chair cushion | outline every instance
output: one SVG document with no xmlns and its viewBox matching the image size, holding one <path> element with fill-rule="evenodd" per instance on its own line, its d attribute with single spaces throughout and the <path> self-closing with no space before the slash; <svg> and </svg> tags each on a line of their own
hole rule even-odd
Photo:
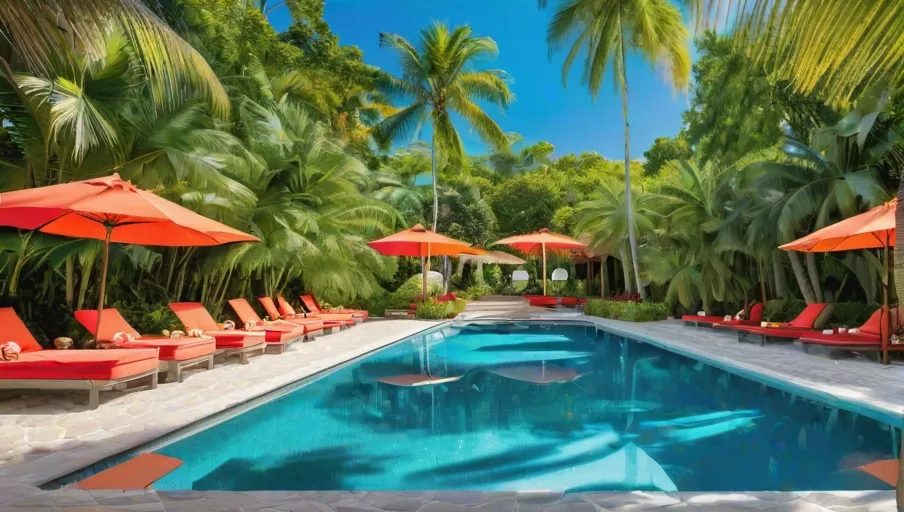
<svg viewBox="0 0 904 512">
<path fill-rule="evenodd" d="M 812 329 L 818 318 L 825 309 L 828 304 L 822 303 L 818 304 L 813 304 L 807 305 L 803 311 L 793 320 L 788 323 L 788 327 L 797 328 Z"/>
<path fill-rule="evenodd" d="M 124 332 L 130 335 L 136 340 L 142 337 L 121 315 L 116 308 L 104 308 L 101 317 L 100 333 L 95 333 L 97 326 L 97 310 L 79 310 L 74 313 L 76 320 L 82 325 L 93 335 L 99 340 L 104 341 L 111 341 L 116 334 L 120 332 Z"/>
<path fill-rule="evenodd" d="M 750 309 L 747 319 L 752 322 L 759 323 L 762 321 L 764 312 L 764 307 L 763 303 L 755 303 Z"/>
<path fill-rule="evenodd" d="M 204 331 L 204 335 L 214 337 L 217 349 L 224 349 L 245 348 L 264 343 L 265 331 L 225 330 L 214 330 L 212 331 Z"/>
<path fill-rule="evenodd" d="M 95 350 L 46 350 L 21 354 L 17 361 L 0 361 L 0 379 L 44 379 L 67 380 L 110 380 L 123 378 L 139 374 L 157 367 L 158 363 L 157 350 L 145 349 L 99 349 Z"/>
<path fill-rule="evenodd" d="M 283 315 L 289 316 L 296 315 L 296 312 L 285 298 L 280 295 L 277 300 L 279 307 L 279 312 Z"/>
<path fill-rule="evenodd" d="M 146 336 L 126 344 L 124 348 L 155 348 L 159 350 L 159 360 L 164 361 L 184 361 L 213 354 L 216 350 L 217 346 L 215 339 L 209 336 L 199 337 L 185 337 L 176 339 L 160 336 Z"/>
<path fill-rule="evenodd" d="M 268 316 L 273 320 L 277 320 L 282 316 L 278 310 L 275 303 L 271 297 L 259 297 L 258 299 L 261 304 L 264 308 Z"/>
<path fill-rule="evenodd" d="M 241 298 L 237 299 L 232 299 L 228 301 L 229 304 L 236 314 L 242 324 L 246 324 L 252 322 L 259 325 L 263 323 L 263 321 L 246 299 Z"/>
<path fill-rule="evenodd" d="M 0 344 L 12 341 L 19 345 L 22 354 L 44 350 L 43 349 L 16 313 L 13 308 L 0 308 Z"/>
<path fill-rule="evenodd" d="M 866 322 L 859 328 L 862 333 L 872 334 L 877 336 L 881 334 L 881 325 L 883 318 L 882 309 L 880 308 L 872 314 Z"/>
<path fill-rule="evenodd" d="M 220 328 L 215 320 L 201 303 L 197 302 L 183 302 L 179 303 L 170 303 L 169 306 L 179 319 L 187 330 L 200 329 L 203 331 L 218 331 Z"/>
</svg>

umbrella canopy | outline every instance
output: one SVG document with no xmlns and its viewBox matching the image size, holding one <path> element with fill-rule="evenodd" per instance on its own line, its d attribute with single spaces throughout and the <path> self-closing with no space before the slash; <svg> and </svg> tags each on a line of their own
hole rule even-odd
<svg viewBox="0 0 904 512">
<path fill-rule="evenodd" d="M 0 193 L 0 225 L 70 237 L 104 240 L 104 251 L 98 309 L 98 333 L 104 304 L 106 277 L 110 242 L 164 246 L 210 246 L 233 242 L 255 241 L 259 239 L 205 217 L 134 186 L 115 174 L 111 176 L 39 188 Z"/>
<path fill-rule="evenodd" d="M 546 295 L 547 288 L 546 283 L 546 249 L 563 251 L 584 250 L 588 248 L 588 245 L 576 239 L 563 235 L 549 232 L 549 230 L 544 228 L 538 232 L 532 234 L 512 236 L 495 242 L 494 245 L 505 245 L 519 250 L 527 254 L 542 254 L 543 290 L 543 294 Z"/>
<path fill-rule="evenodd" d="M 119 243 L 164 246 L 209 246 L 241 241 L 259 241 L 259 239 L 203 216 L 151 193 L 137 188 L 114 173 L 112 176 L 45 187 L 21 190 L 0 194 L 0 225 L 77 238 L 105 240 L 109 229 L 110 242 Z"/>
<path fill-rule="evenodd" d="M 862 214 L 854 216 L 824 228 L 804 237 L 779 247 L 780 249 L 807 252 L 827 252 L 866 249 L 884 248 L 894 246 L 895 236 L 896 199 L 885 204 L 878 206 Z"/>
<path fill-rule="evenodd" d="M 444 236 L 426 229 L 422 225 L 418 224 L 412 228 L 368 243 L 371 248 L 383 255 L 394 256 L 422 257 L 426 258 L 423 269 L 423 296 L 427 296 L 427 273 L 429 269 L 429 257 L 434 256 L 456 256 L 462 254 L 478 255 L 486 253 L 482 249 L 470 247 L 468 243 Z"/>
<path fill-rule="evenodd" d="M 895 227 L 896 199 L 863 213 L 838 222 L 799 239 L 783 245 L 778 248 L 789 251 L 812 252 L 831 252 L 851 250 L 886 248 L 886 283 L 883 289 L 883 314 L 887 320 L 883 324 L 881 336 L 882 342 L 882 359 L 884 364 L 888 364 L 888 340 L 891 330 L 888 303 L 888 284 L 890 277 L 887 248 L 894 246 L 896 233 Z"/>
</svg>

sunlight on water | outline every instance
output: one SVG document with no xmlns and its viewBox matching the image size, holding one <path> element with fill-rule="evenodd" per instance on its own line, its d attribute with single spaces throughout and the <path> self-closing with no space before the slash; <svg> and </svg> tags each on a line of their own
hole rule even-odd
<svg viewBox="0 0 904 512">
<path fill-rule="evenodd" d="M 854 468 L 866 463 L 891 457 L 893 429 L 870 419 L 835 409 L 734 376 L 661 349 L 597 331 L 593 327 L 499 324 L 444 331 L 402 342 L 273 401 L 160 449 L 161 453 L 185 460 L 185 465 L 156 484 L 156 489 L 237 490 L 415 490 L 438 489 L 489 490 L 553 489 L 558 490 L 661 490 L 670 491 L 880 489 L 888 487 Z M 388 382 L 420 384 L 400 386 Z"/>
</svg>

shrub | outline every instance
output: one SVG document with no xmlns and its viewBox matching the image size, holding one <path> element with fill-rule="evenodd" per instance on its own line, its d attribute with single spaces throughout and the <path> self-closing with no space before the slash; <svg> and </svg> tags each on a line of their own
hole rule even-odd
<svg viewBox="0 0 904 512">
<path fill-rule="evenodd" d="M 494 289 L 488 285 L 473 285 L 463 291 L 458 295 L 467 300 L 475 300 L 494 293 Z"/>
<path fill-rule="evenodd" d="M 464 312 L 468 303 L 465 299 L 458 297 L 453 302 L 453 310 L 455 314 L 460 314 Z"/>
<path fill-rule="evenodd" d="M 439 302 L 432 298 L 417 302 L 417 308 L 415 311 L 416 318 L 423 319 L 447 319 L 450 313 L 454 313 L 453 306 L 454 308 L 453 302 Z"/>
<path fill-rule="evenodd" d="M 619 293 L 613 294 L 609 300 L 617 302 L 641 302 L 641 298 L 639 292 L 621 292 Z"/>
<path fill-rule="evenodd" d="M 669 309 L 664 303 L 652 302 L 616 301 L 609 300 L 594 299 L 588 301 L 584 308 L 585 314 L 590 316 L 636 322 L 640 322 L 664 320 L 668 317 Z"/>
<path fill-rule="evenodd" d="M 857 327 L 864 323 L 869 317 L 873 313 L 879 308 L 879 304 L 873 303 L 869 304 L 853 302 L 834 303 L 834 308 L 830 322 L 830 326 L 849 327 Z"/>
<path fill-rule="evenodd" d="M 765 320 L 772 322 L 786 322 L 792 320 L 800 314 L 806 306 L 805 301 L 797 299 L 777 299 L 768 301 L 764 313 Z"/>
</svg>

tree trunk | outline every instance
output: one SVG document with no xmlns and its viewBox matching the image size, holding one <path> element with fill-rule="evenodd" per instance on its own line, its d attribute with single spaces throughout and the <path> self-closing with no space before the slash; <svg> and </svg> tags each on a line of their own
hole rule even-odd
<svg viewBox="0 0 904 512">
<path fill-rule="evenodd" d="M 606 295 L 606 282 L 605 280 L 607 272 L 607 264 L 608 256 L 601 256 L 600 283 L 600 297 L 605 299 Z"/>
<path fill-rule="evenodd" d="M 812 304 L 817 302 L 810 282 L 805 272 L 798 253 L 794 251 L 787 251 L 795 277 L 797 281 L 804 299 L 807 304 Z"/>
<path fill-rule="evenodd" d="M 629 293 L 634 293 L 633 282 L 630 274 L 629 267 L 629 260 L 627 252 L 623 247 L 620 252 L 621 252 L 621 264 L 623 272 L 625 285 L 625 291 Z"/>
<path fill-rule="evenodd" d="M 435 126 L 434 122 L 434 131 L 431 140 L 431 164 L 432 180 L 433 202 L 433 214 L 432 231 L 437 232 L 438 214 L 438 204 L 437 181 L 437 175 L 435 157 L 436 150 L 435 145 L 436 141 Z"/>
<path fill-rule="evenodd" d="M 631 254 L 631 261 L 637 286 L 641 299 L 645 298 L 645 293 L 639 273 L 636 236 L 633 215 L 633 207 L 631 195 L 630 164 L 629 127 L 627 90 L 628 91 L 624 34 L 620 30 L 620 43 L 619 47 L 622 73 L 620 78 L 624 126 L 624 147 L 625 151 L 624 162 L 625 184 L 626 192 L 625 196 L 629 239 Z"/>
<path fill-rule="evenodd" d="M 772 258 L 773 274 L 775 289 L 774 288 L 776 298 L 784 299 L 787 294 L 787 285 L 786 285 L 784 273 L 780 259 L 780 251 L 773 251 Z"/>
<path fill-rule="evenodd" d="M 805 253 L 805 259 L 808 273 L 815 296 L 817 300 L 816 302 L 823 302 L 825 298 L 822 292 L 821 281 L 819 276 L 818 267 L 815 258 L 815 254 L 811 252 Z"/>
<path fill-rule="evenodd" d="M 485 284 L 484 278 L 483 265 L 483 261 L 478 260 L 477 264 L 474 277 L 476 284 L 482 285 Z"/>
<path fill-rule="evenodd" d="M 67 305 L 72 308 L 75 297 L 75 263 L 73 257 L 70 256 L 65 259 L 65 297 Z"/>
</svg>

